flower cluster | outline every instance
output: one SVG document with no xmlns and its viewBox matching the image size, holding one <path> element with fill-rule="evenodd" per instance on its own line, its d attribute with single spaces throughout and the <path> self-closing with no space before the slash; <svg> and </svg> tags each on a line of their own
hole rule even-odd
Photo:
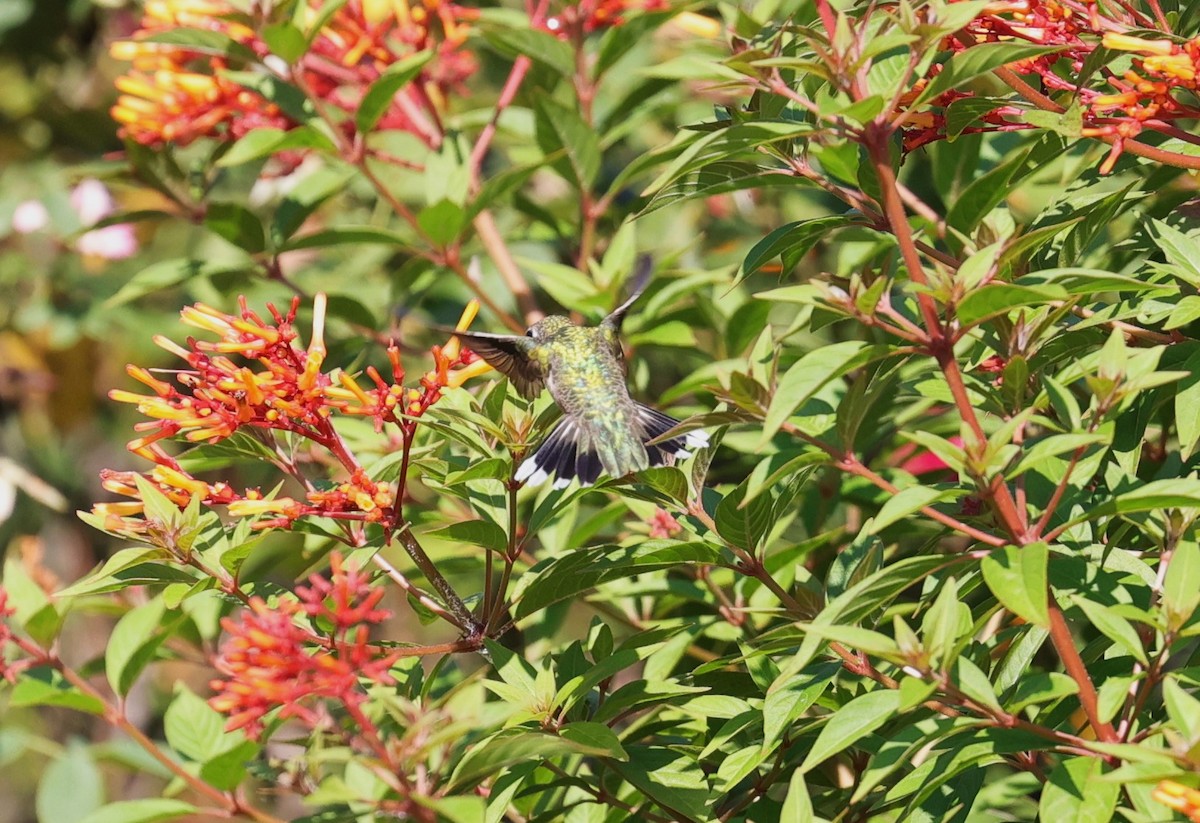
<svg viewBox="0 0 1200 823">
<path fill-rule="evenodd" d="M 384 684 L 393 683 L 389 670 L 399 654 L 368 643 L 370 628 L 388 619 L 392 613 L 377 607 L 385 589 L 371 586 L 367 575 L 347 565 L 339 554 L 333 553 L 329 580 L 314 574 L 309 586 L 296 588 L 296 600 L 282 599 L 271 606 L 256 596 L 238 619 L 225 618 L 221 624 L 230 637 L 223 643 L 213 665 L 223 677 L 210 683 L 215 694 L 209 701 L 213 708 L 228 716 L 227 730 L 244 729 L 251 738 L 262 734 L 264 716 L 279 708 L 281 718 L 296 717 L 311 728 L 322 724 L 322 715 L 312 701 L 325 698 L 340 704 L 354 716 L 367 696 L 360 685 L 363 680 Z M 329 637 L 298 623 L 304 615 L 316 624 L 333 626 Z"/>
<path fill-rule="evenodd" d="M 323 25 L 312 39 L 308 51 L 294 67 L 274 53 L 249 19 L 222 0 L 149 0 L 140 27 L 132 39 L 115 42 L 110 51 L 115 58 L 133 63 L 133 70 L 116 81 L 122 93 L 112 111 L 124 137 L 146 145 L 187 144 L 204 137 L 233 140 L 258 127 L 293 128 L 298 124 L 275 104 L 229 75 L 231 56 L 292 82 L 324 101 L 352 114 L 370 85 L 392 64 L 428 48 L 437 55 L 416 81 L 398 95 L 378 123 L 379 128 L 417 130 L 443 102 L 446 92 L 458 88 L 475 69 L 474 57 L 463 49 L 469 12 L 443 0 L 427 0 L 413 7 L 405 0 L 348 0 L 321 24 L 321 0 L 311 0 L 304 10 L 309 25 Z M 181 29 L 212 33 L 232 46 L 214 55 L 198 46 L 176 44 L 183 38 L 168 33 Z M 353 132 L 353 118 L 346 118 L 342 127 Z"/>
<path fill-rule="evenodd" d="M 184 323 L 217 336 L 215 341 L 188 338 L 186 347 L 159 335 L 154 342 L 185 362 L 172 383 L 139 366 L 128 366 L 128 373 L 151 390 L 149 395 L 114 389 L 110 398 L 133 404 L 150 419 L 134 427 L 141 435 L 127 444 L 130 451 L 156 464 L 145 477 L 177 505 L 186 506 L 196 494 L 205 505 L 224 505 L 232 516 L 276 515 L 255 524 L 257 528 L 285 527 L 302 517 L 318 516 L 377 523 L 389 523 L 398 490 L 370 478 L 343 441 L 331 419 L 338 414 L 373 418 L 377 432 L 392 423 L 409 441 L 420 418 L 441 396 L 441 392 L 491 368 L 452 339 L 446 346 L 432 348 L 434 367 L 420 379 L 420 388 L 405 388 L 398 347 L 390 345 L 391 382 L 372 367 L 366 371 L 374 386 L 366 390 L 353 375 L 342 371 L 324 372 L 325 296 L 315 298 L 312 333 L 307 347 L 301 347 L 295 324 L 300 301 L 295 298 L 286 314 L 269 305 L 269 321 L 240 302 L 240 314 L 230 315 L 200 303 L 182 310 Z M 159 443 L 168 437 L 191 443 L 216 443 L 244 429 L 268 437 L 278 431 L 305 438 L 331 455 L 343 469 L 346 478 L 329 488 L 306 482 L 306 498 L 267 497 L 254 488 L 240 493 L 223 480 L 211 484 L 188 473 Z M 107 470 L 101 474 L 105 488 L 133 502 L 98 504 L 94 509 L 112 531 L 145 532 L 147 524 L 136 519 L 144 511 L 136 473 Z M 457 325 L 462 330 L 472 321 L 479 306 L 471 302 Z"/>
<path fill-rule="evenodd" d="M 658 506 L 653 513 L 646 521 L 650 527 L 649 534 L 651 538 L 671 538 L 683 532 L 683 527 L 671 513 Z"/>
<path fill-rule="evenodd" d="M 545 23 L 545 29 L 561 38 L 568 39 L 575 33 L 587 34 L 624 24 L 626 14 L 632 11 L 652 12 L 666 10 L 668 6 L 667 0 L 580 0 L 579 2 L 566 4 L 557 14 L 548 18 Z"/>
<path fill-rule="evenodd" d="M 948 38 L 945 47 L 959 52 L 978 42 L 1020 42 L 1059 47 L 1058 51 L 1009 65 L 1017 74 L 1036 77 L 1038 86 L 1051 96 L 1061 94 L 1077 102 L 1082 112 L 1081 136 L 1104 138 L 1113 146 L 1100 171 L 1109 172 L 1124 149 L 1124 142 L 1135 137 L 1148 127 L 1172 134 L 1172 120 L 1200 117 L 1200 110 L 1186 100 L 1200 88 L 1196 79 L 1200 68 L 1200 38 L 1180 43 L 1167 38 L 1143 39 L 1130 33 L 1155 27 L 1154 22 L 1127 8 L 1120 17 L 1102 9 L 1098 3 L 1075 4 L 1052 0 L 998 0 L 987 5 L 958 35 Z M 954 89 L 929 102 L 930 109 L 905 114 L 905 149 L 909 151 L 946 136 L 946 108 L 956 101 L 974 94 Z M 965 132 L 1000 131 L 1034 128 L 1023 117 L 1025 106 L 1001 105 L 979 115 Z M 1131 55 L 1131 69 L 1102 70 L 1083 80 L 1086 62 L 1098 47 Z M 911 103 L 942 67 L 939 63 L 911 90 L 904 103 Z"/>
<path fill-rule="evenodd" d="M 1186 816 L 1194 823 L 1200 823 L 1200 790 L 1189 788 L 1170 780 L 1164 780 L 1157 785 L 1152 794 L 1153 799 Z"/>
</svg>

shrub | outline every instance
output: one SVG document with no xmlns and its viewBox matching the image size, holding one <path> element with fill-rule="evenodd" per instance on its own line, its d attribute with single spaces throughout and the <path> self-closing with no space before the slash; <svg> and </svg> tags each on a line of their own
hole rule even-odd
<svg viewBox="0 0 1200 823">
<path fill-rule="evenodd" d="M 111 395 L 140 413 L 126 461 L 102 473 L 109 499 L 82 516 L 118 546 L 98 569 L 62 589 L 46 585 L 36 562 L 9 557 L 0 596 L 10 712 L 43 705 L 94 714 L 137 747 L 70 744 L 40 780 L 41 818 L 147 822 L 200 814 L 268 820 L 775 820 L 1164 819 L 1171 809 L 1200 821 L 1197 647 L 1200 400 L 1200 233 L 1193 214 L 1200 20 L 1189 4 L 1039 0 L 916 3 L 778 2 L 685 13 L 654 0 L 473 9 L 433 0 L 226 4 L 220 0 L 158 0 L 111 54 L 131 64 L 112 114 L 121 125 L 129 179 L 156 193 L 156 207 L 106 217 L 104 226 L 153 219 L 187 241 L 150 246 L 139 274 L 112 283 L 105 310 L 187 304 L 178 327 L 154 338 L 173 361 L 143 359 Z M 515 470 L 556 420 L 548 395 L 528 402 L 459 339 L 429 326 L 516 331 L 556 310 L 593 324 L 621 301 L 638 249 L 656 252 L 656 275 L 625 323 L 632 391 L 709 432 L 711 446 L 684 462 L 568 489 L 524 489 Z M 116 615 L 102 655 L 75 660 L 58 640 L 75 622 Z M 147 773 L 138 795 L 105 805 L 100 761 Z M 134 718 L 129 707 L 148 700 L 162 727 Z"/>
</svg>

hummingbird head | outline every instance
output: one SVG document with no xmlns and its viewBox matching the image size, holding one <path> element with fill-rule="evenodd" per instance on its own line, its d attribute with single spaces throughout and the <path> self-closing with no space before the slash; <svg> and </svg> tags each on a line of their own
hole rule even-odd
<svg viewBox="0 0 1200 823">
<path fill-rule="evenodd" d="M 552 315 L 544 318 L 533 325 L 526 332 L 526 336 L 538 341 L 542 341 L 556 334 L 565 328 L 575 325 L 565 316 Z"/>
</svg>

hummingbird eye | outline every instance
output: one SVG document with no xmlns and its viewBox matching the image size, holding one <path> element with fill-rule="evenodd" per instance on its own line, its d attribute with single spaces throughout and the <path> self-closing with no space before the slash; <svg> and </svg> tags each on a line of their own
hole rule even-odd
<svg viewBox="0 0 1200 823">
<path fill-rule="evenodd" d="M 532 338 L 536 338 L 536 336 L 533 328 L 531 327 L 525 332 L 525 336 Z"/>
</svg>

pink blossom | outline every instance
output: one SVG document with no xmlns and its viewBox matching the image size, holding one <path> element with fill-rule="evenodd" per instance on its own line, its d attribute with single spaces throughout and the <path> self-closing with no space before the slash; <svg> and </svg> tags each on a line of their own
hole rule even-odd
<svg viewBox="0 0 1200 823">
<path fill-rule="evenodd" d="M 84 233 L 76 242 L 76 249 L 83 255 L 100 257 L 109 260 L 113 260 L 129 258 L 137 253 L 139 246 L 132 224 L 116 224 Z"/>
<path fill-rule="evenodd" d="M 42 202 L 35 200 L 26 200 L 17 206 L 12 216 L 11 222 L 12 230 L 20 234 L 31 234 L 45 229 L 49 225 L 50 217 L 48 210 Z"/>
<path fill-rule="evenodd" d="M 84 233 L 76 242 L 76 248 L 81 254 L 111 260 L 129 258 L 138 252 L 138 243 L 132 224 L 115 224 Z M 115 203 L 107 187 L 95 178 L 87 178 L 80 182 L 71 193 L 71 204 L 85 226 L 92 225 L 112 215 L 115 211 Z"/>
</svg>

